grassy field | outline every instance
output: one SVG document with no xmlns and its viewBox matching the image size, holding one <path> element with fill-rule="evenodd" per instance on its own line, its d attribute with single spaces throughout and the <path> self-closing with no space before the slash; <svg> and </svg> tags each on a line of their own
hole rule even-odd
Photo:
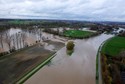
<svg viewBox="0 0 125 84">
<path fill-rule="evenodd" d="M 114 37 L 109 40 L 103 45 L 102 50 L 101 52 L 108 55 L 115 56 L 119 54 L 122 50 L 125 50 L 125 37 L 121 37 L 115 36 L 117 37 Z"/>
<path fill-rule="evenodd" d="M 87 31 L 75 30 L 66 30 L 64 33 L 64 35 L 68 37 L 79 38 L 84 37 L 82 38 L 87 37 L 88 37 L 92 35 L 93 34 L 95 33 Z"/>
</svg>

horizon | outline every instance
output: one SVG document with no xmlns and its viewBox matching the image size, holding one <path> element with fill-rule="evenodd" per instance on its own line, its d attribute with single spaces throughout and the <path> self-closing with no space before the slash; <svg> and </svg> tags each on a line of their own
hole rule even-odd
<svg viewBox="0 0 125 84">
<path fill-rule="evenodd" d="M 101 21 L 91 20 L 92 21 L 86 20 L 71 20 L 73 19 L 70 20 L 66 19 L 68 20 L 64 19 L 42 19 L 36 18 L 38 19 L 30 18 L 26 18 L 28 19 L 22 18 L 0 18 L 0 20 L 41 20 L 52 21 L 50 20 L 55 21 L 72 21 L 85 22 L 109 22 L 118 23 L 116 22 L 121 23 L 125 23 L 125 21 L 102 21 L 100 20 Z"/>
</svg>

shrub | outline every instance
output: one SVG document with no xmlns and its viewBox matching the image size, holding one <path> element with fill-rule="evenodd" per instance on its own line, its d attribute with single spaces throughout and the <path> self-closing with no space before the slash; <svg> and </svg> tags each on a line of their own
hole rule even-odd
<svg viewBox="0 0 125 84">
<path fill-rule="evenodd" d="M 11 53 L 17 51 L 15 50 L 17 49 L 13 48 L 9 50 L 10 52 Z"/>
<path fill-rule="evenodd" d="M 0 57 L 3 56 L 3 53 L 0 53 Z"/>
<path fill-rule="evenodd" d="M 66 48 L 68 49 L 66 50 L 73 50 L 75 45 L 74 46 L 74 42 L 73 41 L 69 41 L 67 44 Z"/>
<path fill-rule="evenodd" d="M 0 52 L 0 57 L 6 55 L 10 53 L 8 52 L 2 52 L 1 54 Z"/>
</svg>

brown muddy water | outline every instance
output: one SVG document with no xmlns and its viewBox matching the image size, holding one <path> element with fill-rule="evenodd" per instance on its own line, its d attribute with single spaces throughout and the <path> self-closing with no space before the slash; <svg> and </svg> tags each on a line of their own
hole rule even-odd
<svg viewBox="0 0 125 84">
<path fill-rule="evenodd" d="M 61 41 L 52 37 L 54 36 L 44 33 L 43 36 L 47 36 L 45 38 L 47 37 L 48 39 L 46 41 L 42 41 L 39 43 L 35 44 L 36 42 L 34 41 L 38 40 L 38 35 L 36 34 L 26 32 L 26 34 L 26 38 L 27 38 L 25 41 L 29 43 L 30 44 L 34 43 L 34 45 L 32 45 L 29 47 L 23 48 L 22 50 L 18 51 L 6 56 L 0 57 L 0 84 L 13 84 L 24 75 L 28 72 L 30 71 L 39 64 L 49 57 L 55 53 L 55 51 L 56 51 L 62 48 L 63 46 L 64 48 L 64 43 L 60 42 Z M 10 28 L 12 29 L 8 30 L 10 32 L 8 32 L 10 36 L 15 34 L 19 32 L 24 32 L 26 31 L 20 30 L 22 29 L 18 29 Z M 8 49 L 8 47 L 6 43 L 4 41 L 4 50 L 7 51 Z M 29 39 L 31 40 L 27 40 L 28 39 L 31 38 Z"/>
<path fill-rule="evenodd" d="M 53 41 L 65 43 L 66 39 L 62 38 L 58 37 L 60 36 L 55 36 L 51 34 L 46 33 L 41 31 L 40 30 L 41 29 L 37 29 L 37 32 L 33 32 L 36 30 L 23 30 L 20 28 L 11 28 L 5 31 L 6 32 L 8 32 L 6 33 L 10 36 L 14 36 L 18 33 L 19 34 L 20 33 L 24 33 L 25 35 L 25 39 L 24 40 L 25 44 L 29 45 L 30 46 L 36 43 L 36 41 L 41 40 L 41 43 L 45 43 L 43 41 L 43 39 L 40 39 L 42 38 Z M 1 44 L 0 47 L 0 52 L 8 51 L 9 49 L 9 47 L 7 43 L 5 38 L 4 38 L 3 39 L 3 44 L 4 48 L 1 48 Z M 15 43 L 15 48 L 17 49 L 19 49 L 22 47 L 19 45 L 18 46 L 18 48 L 17 47 L 17 41 L 16 37 L 14 37 Z M 13 43 L 13 41 L 11 41 L 11 46 L 14 46 Z M 20 44 L 19 43 L 20 37 L 18 40 L 18 44 Z M 5 37 L 5 32 L 4 34 L 3 32 L 3 36 Z M 40 38 L 40 33 L 41 32 L 41 36 Z"/>
<path fill-rule="evenodd" d="M 27 84 L 94 84 L 96 83 L 95 79 L 96 75 L 96 55 L 99 47 L 102 42 L 111 37 L 112 37 L 112 35 L 100 34 L 102 35 L 98 36 L 92 38 L 80 40 L 74 40 L 75 44 L 74 53 L 70 56 L 69 57 L 66 53 L 66 49 L 65 47 L 58 51 L 57 54 L 51 61 L 48 65 L 46 65 L 37 72 L 30 78 L 24 83 Z"/>
</svg>

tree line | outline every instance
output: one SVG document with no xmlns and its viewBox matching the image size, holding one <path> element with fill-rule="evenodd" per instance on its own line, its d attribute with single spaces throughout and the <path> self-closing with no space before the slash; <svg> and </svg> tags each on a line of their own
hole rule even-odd
<svg viewBox="0 0 125 84">
<path fill-rule="evenodd" d="M 1 56 L 2 56 L 9 53 L 16 52 L 14 51 L 19 50 L 23 48 L 27 47 L 31 45 L 32 45 L 34 44 L 29 44 L 28 46 L 28 43 L 27 38 L 32 37 L 31 35 L 35 36 L 35 38 L 36 42 L 34 43 L 38 43 L 38 42 L 46 40 L 46 39 L 42 34 L 42 29 L 36 28 L 32 29 L 32 30 L 28 28 L 26 29 L 22 29 L 22 31 L 17 32 L 13 34 L 10 34 L 10 29 L 8 29 L 4 31 L 0 31 L 0 47 L 1 51 L 0 52 L 2 52 L 0 55 Z M 7 49 L 9 51 L 3 51 Z M 27 35 L 28 33 L 29 35 L 30 36 Z"/>
</svg>

